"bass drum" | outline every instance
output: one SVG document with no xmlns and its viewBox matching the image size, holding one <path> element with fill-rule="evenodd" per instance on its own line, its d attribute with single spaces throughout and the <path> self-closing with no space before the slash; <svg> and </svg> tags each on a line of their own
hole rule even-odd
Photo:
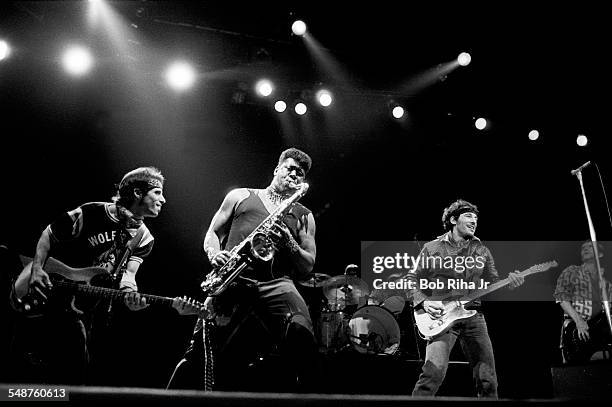
<svg viewBox="0 0 612 407">
<path fill-rule="evenodd" d="M 353 346 L 358 352 L 366 354 L 386 354 L 391 355 L 397 352 L 400 342 L 400 329 L 398 324 L 392 313 L 383 307 L 376 305 L 367 305 L 358 309 L 352 316 L 349 322 L 350 340 Z"/>
</svg>

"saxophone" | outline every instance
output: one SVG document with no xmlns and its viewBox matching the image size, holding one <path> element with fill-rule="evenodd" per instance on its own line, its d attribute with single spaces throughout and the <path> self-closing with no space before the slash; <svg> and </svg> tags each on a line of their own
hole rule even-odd
<svg viewBox="0 0 612 407">
<path fill-rule="evenodd" d="M 229 285 L 233 281 L 239 276 L 242 271 L 256 259 L 266 262 L 272 259 L 276 250 L 275 246 L 269 236 L 271 230 L 276 223 L 282 219 L 292 204 L 302 197 L 307 191 L 309 187 L 309 183 L 301 183 L 294 194 L 285 200 L 271 213 L 241 242 L 229 251 L 229 259 L 223 266 L 210 272 L 201 284 L 201 288 L 207 296 L 216 296 L 222 293 Z"/>
</svg>

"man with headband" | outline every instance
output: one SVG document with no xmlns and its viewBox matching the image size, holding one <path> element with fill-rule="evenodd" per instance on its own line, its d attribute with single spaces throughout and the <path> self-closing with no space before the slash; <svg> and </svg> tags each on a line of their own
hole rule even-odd
<svg viewBox="0 0 612 407">
<path fill-rule="evenodd" d="M 34 380 L 59 383 L 83 383 L 86 377 L 85 371 L 95 374 L 103 374 L 93 366 L 89 369 L 88 364 L 107 359 L 107 355 L 96 357 L 97 351 L 115 347 L 105 336 L 110 330 L 99 328 L 108 324 L 115 309 L 122 308 L 120 304 L 98 299 L 93 303 L 79 303 L 81 298 L 68 295 L 68 301 L 56 301 L 55 297 L 67 297 L 54 291 L 54 298 L 48 298 L 53 284 L 44 268 L 48 258 L 51 254 L 72 268 L 95 266 L 104 267 L 109 273 L 95 276 L 92 285 L 101 285 L 133 293 L 125 296 L 125 305 L 132 311 L 147 307 L 146 300 L 137 294 L 136 274 L 144 259 L 152 250 L 154 239 L 143 219 L 157 217 L 166 201 L 163 195 L 164 177 L 158 169 L 153 167 L 140 167 L 124 175 L 111 202 L 88 202 L 61 215 L 43 230 L 37 244 L 29 281 L 29 291 L 34 294 L 43 302 L 49 301 L 35 335 L 34 343 L 38 349 L 31 353 L 35 374 Z M 21 297 L 18 292 L 11 300 L 18 302 Z M 78 306 L 90 305 L 84 308 L 85 314 Z M 97 277 L 103 280 L 94 282 Z"/>
<path fill-rule="evenodd" d="M 443 302 L 439 300 L 450 292 L 448 280 L 472 282 L 478 287 L 480 281 L 496 282 L 499 278 L 490 250 L 475 235 L 479 213 L 477 207 L 469 202 L 459 199 L 443 210 L 442 223 L 446 233 L 425 244 L 420 254 L 420 259 L 415 270 L 407 274 L 406 279 L 413 282 L 415 289 L 409 291 L 415 310 L 421 308 L 434 318 L 441 316 L 444 311 Z M 485 319 L 480 310 L 480 300 L 475 300 L 467 306 L 478 311 L 474 316 L 457 321 L 448 331 L 427 341 L 425 362 L 412 394 L 416 396 L 434 396 L 442 383 L 447 370 L 451 350 L 458 339 L 471 367 L 478 397 L 497 398 L 497 379 L 493 351 Z M 431 281 L 441 281 L 444 287 L 433 289 L 429 297 L 419 290 L 419 278 Z M 510 289 L 516 288 L 523 283 L 524 278 L 515 273 L 509 273 Z M 465 261 L 471 257 L 475 261 Z"/>
</svg>

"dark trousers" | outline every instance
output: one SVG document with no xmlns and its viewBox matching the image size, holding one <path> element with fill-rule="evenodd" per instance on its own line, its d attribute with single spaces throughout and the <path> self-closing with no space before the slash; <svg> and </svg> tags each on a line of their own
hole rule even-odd
<svg viewBox="0 0 612 407">
<path fill-rule="evenodd" d="M 497 379 L 492 345 L 488 333 L 486 322 L 483 314 L 479 312 L 474 316 L 456 323 L 448 332 L 428 342 L 426 349 L 425 361 L 421 373 L 412 393 L 415 396 L 434 396 L 437 392 L 444 379 L 448 367 L 449 357 L 457 338 L 459 340 L 462 350 L 468 361 L 472 370 L 472 376 L 476 386 L 477 397 L 497 398 Z"/>
<path fill-rule="evenodd" d="M 67 314 L 47 315 L 30 319 L 23 318 L 16 322 L 16 332 L 11 345 L 11 364 L 13 368 L 14 381 L 25 383 L 65 384 L 78 385 L 84 384 L 86 379 L 88 356 L 85 329 L 82 321 L 73 315 Z"/>
<path fill-rule="evenodd" d="M 307 305 L 291 281 L 287 279 L 279 279 L 259 284 L 229 294 L 236 304 L 228 324 L 214 328 L 215 344 L 215 390 L 227 390 L 312 391 L 316 385 L 319 362 L 312 324 Z M 204 388 L 204 340 L 201 324 L 197 324 L 190 344 L 180 364 L 173 375 L 168 388 Z M 262 388 L 258 383 L 263 383 L 266 387 Z M 268 380 L 264 380 L 263 376 L 268 376 Z"/>
</svg>

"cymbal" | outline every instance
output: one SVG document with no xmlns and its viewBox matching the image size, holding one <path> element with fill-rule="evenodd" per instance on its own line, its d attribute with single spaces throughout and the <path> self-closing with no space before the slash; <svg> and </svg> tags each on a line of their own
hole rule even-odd
<svg viewBox="0 0 612 407">
<path fill-rule="evenodd" d="M 374 302 L 379 305 L 381 304 L 390 297 L 399 296 L 406 299 L 406 293 L 404 290 L 396 289 L 373 289 L 370 294 L 370 299 Z"/>
<path fill-rule="evenodd" d="M 310 279 L 302 281 L 298 281 L 299 284 L 303 286 L 310 287 L 321 287 L 325 281 L 331 278 L 331 276 L 323 273 L 314 273 Z"/>
<path fill-rule="evenodd" d="M 342 305 L 357 305 L 361 302 L 359 300 L 369 294 L 369 288 L 366 282 L 355 276 L 351 275 L 339 275 L 330 278 L 323 283 L 323 293 L 330 303 L 338 303 Z"/>
</svg>

